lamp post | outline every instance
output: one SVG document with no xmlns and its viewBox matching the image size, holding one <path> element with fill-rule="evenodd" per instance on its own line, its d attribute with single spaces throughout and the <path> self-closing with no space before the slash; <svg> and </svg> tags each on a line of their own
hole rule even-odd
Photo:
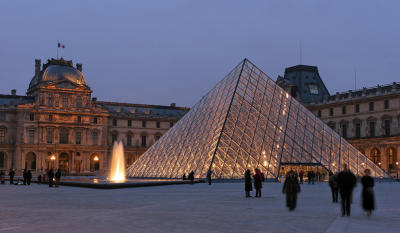
<svg viewBox="0 0 400 233">
<path fill-rule="evenodd" d="M 399 177 L 399 170 L 398 166 L 399 162 L 397 161 L 395 162 L 396 166 L 397 178 L 398 180 Z"/>
<path fill-rule="evenodd" d="M 52 154 L 50 158 L 51 162 L 51 167 L 52 169 L 55 168 L 55 163 L 56 157 L 53 153 L 53 156 Z"/>
</svg>

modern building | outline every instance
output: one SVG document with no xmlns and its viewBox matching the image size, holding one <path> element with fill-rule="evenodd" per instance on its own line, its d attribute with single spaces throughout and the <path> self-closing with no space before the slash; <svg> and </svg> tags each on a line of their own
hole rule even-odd
<svg viewBox="0 0 400 233">
<path fill-rule="evenodd" d="M 395 82 L 391 84 L 342 92 L 331 95 L 325 93 L 321 95 L 311 89 L 307 89 L 307 84 L 301 83 L 293 84 L 292 80 L 297 78 L 286 71 L 309 66 L 294 66 L 286 69 L 284 77 L 278 77 L 278 84 L 287 91 L 302 90 L 296 98 L 318 117 L 327 124 L 341 136 L 347 140 L 355 147 L 387 172 L 391 173 L 393 176 L 397 176 L 399 159 L 398 152 L 400 149 L 400 83 Z M 326 87 L 320 77 L 315 84 L 318 87 Z M 314 76 L 318 75 L 317 69 L 314 69 Z M 304 72 L 310 71 L 307 67 Z"/>
<path fill-rule="evenodd" d="M 388 177 L 385 172 L 355 148 L 280 87 L 264 73 L 246 59 L 237 66 L 210 91 L 169 131 L 147 151 L 132 165 L 128 168 L 127 175 L 133 177 L 172 178 L 179 178 L 193 171 L 196 178 L 205 178 L 208 172 L 212 171 L 213 177 L 217 179 L 242 179 L 246 170 L 260 169 L 268 179 L 277 179 L 288 170 L 314 169 L 328 177 L 328 172 L 337 172 L 344 163 L 357 175 L 361 175 L 366 168 L 370 169 L 374 177 Z"/>
<path fill-rule="evenodd" d="M 117 140 L 123 140 L 127 165 L 131 164 L 178 121 L 189 109 L 184 107 L 152 105 L 123 103 L 99 101 L 91 97 L 92 91 L 88 85 L 82 72 L 82 65 L 77 63 L 75 68 L 72 62 L 61 59 L 50 59 L 41 67 L 41 60 L 35 60 L 35 73 L 29 85 L 26 95 L 17 95 L 15 90 L 12 90 L 10 95 L 0 95 L 0 170 L 16 169 L 18 175 L 25 168 L 38 172 L 51 168 L 60 168 L 64 174 L 105 174 L 109 167 L 113 142 Z"/>
</svg>

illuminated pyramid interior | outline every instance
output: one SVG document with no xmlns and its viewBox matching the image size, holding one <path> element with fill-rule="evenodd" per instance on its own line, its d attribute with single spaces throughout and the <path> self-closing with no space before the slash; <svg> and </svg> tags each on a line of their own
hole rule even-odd
<svg viewBox="0 0 400 233">
<path fill-rule="evenodd" d="M 213 177 L 219 179 L 239 179 L 243 178 L 245 170 L 258 168 L 270 179 L 279 178 L 280 166 L 302 164 L 321 166 L 330 171 L 337 172 L 343 164 L 347 164 L 354 174 L 362 175 L 366 167 L 371 170 L 374 177 L 389 177 L 384 171 L 361 153 L 282 89 L 270 78 L 246 59 L 237 66 L 211 90 L 172 128 L 166 133 L 127 170 L 128 177 L 169 178 L 179 178 L 193 170 L 196 178 L 205 178 L 209 168 L 213 173 Z"/>
</svg>

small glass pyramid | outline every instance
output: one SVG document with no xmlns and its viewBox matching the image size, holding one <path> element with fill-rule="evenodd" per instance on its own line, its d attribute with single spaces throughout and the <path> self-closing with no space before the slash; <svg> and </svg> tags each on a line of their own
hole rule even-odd
<svg viewBox="0 0 400 233">
<path fill-rule="evenodd" d="M 270 78 L 248 60 L 246 58 L 237 66 L 196 104 L 189 112 L 166 133 L 133 164 L 127 170 L 128 177 L 166 178 L 180 178 L 184 175 L 194 170 L 196 178 L 205 178 L 207 173 L 211 169 L 215 179 L 239 179 L 243 178 L 245 170 L 259 168 L 269 178 L 275 179 L 279 177 L 280 167 L 284 164 L 309 164 L 323 167 L 334 173 L 338 171 L 343 164 L 347 164 L 353 173 L 361 175 L 367 167 L 371 170 L 372 176 L 382 178 L 388 176 L 384 171 L 361 153 L 282 89 Z"/>
</svg>

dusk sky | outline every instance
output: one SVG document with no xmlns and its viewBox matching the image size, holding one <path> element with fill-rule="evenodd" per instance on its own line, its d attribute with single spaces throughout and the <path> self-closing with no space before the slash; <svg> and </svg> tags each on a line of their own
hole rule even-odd
<svg viewBox="0 0 400 233">
<path fill-rule="evenodd" d="M 0 1 L 0 94 L 9 94 L 11 89 L 17 89 L 17 94 L 24 95 L 34 72 L 34 58 L 45 60 L 57 57 L 57 40 L 67 46 L 59 52 L 63 58 L 83 64 L 83 70 L 87 83 L 93 90 L 92 96 L 104 101 L 168 105 L 174 101 L 179 106 L 192 106 L 244 58 L 248 58 L 274 80 L 284 73 L 285 67 L 299 64 L 299 41 L 302 45 L 302 64 L 318 66 L 320 74 L 330 93 L 354 89 L 354 74 L 357 73 L 357 88 L 375 86 L 399 81 L 400 53 L 400 0 L 372 1 L 338 1 L 305 0 L 281 1 L 191 1 L 187 0 L 175 1 L 37 1 Z"/>
</svg>

